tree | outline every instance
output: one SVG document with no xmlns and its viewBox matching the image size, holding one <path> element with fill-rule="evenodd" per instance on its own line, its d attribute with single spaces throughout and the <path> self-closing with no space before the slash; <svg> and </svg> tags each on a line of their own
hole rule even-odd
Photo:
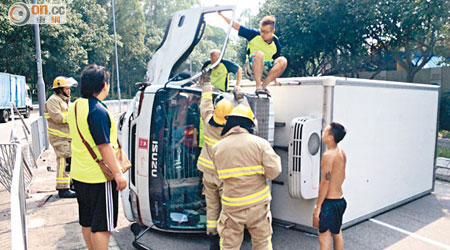
<svg viewBox="0 0 450 250">
<path fill-rule="evenodd" d="M 445 0 L 437 0 L 431 1 L 427 0 L 405 1 L 388 0 L 376 2 L 375 6 L 379 15 L 377 15 L 376 25 L 372 31 L 371 35 L 376 44 L 386 52 L 390 54 L 401 67 L 407 71 L 407 82 L 413 82 L 415 74 L 424 67 L 437 52 L 445 52 L 439 49 L 448 41 L 448 35 L 445 35 L 445 30 L 448 30 L 450 2 Z"/>
<path fill-rule="evenodd" d="M 144 0 L 142 1 L 145 18 L 146 35 L 145 39 L 145 43 L 150 52 L 150 55 L 153 54 L 156 49 L 159 45 L 162 40 L 169 21 L 175 12 L 179 10 L 187 9 L 194 5 L 198 3 L 198 0 L 187 0 L 189 1 L 181 0 Z"/>
<path fill-rule="evenodd" d="M 58 76 L 71 76 L 79 79 L 82 69 L 87 65 L 93 63 L 100 65 L 107 65 L 111 58 L 113 41 L 108 29 L 108 16 L 104 7 L 99 4 L 94 0 L 79 0 L 67 4 L 67 23 L 63 25 L 41 25 L 41 40 L 44 78 L 49 90 L 54 78 Z"/>
<path fill-rule="evenodd" d="M 74 77 L 78 79 L 82 69 L 89 63 L 96 63 L 100 65 L 107 65 L 110 59 L 110 55 L 112 52 L 112 38 L 108 30 L 108 17 L 104 8 L 93 0 L 80 0 L 67 3 L 67 23 L 62 25 L 40 25 L 42 60 L 44 77 L 49 95 L 54 78 L 61 75 Z M 10 23 L 7 16 L 9 7 L 15 1 L 7 1 L 4 5 L 0 5 L 0 52 L 3 56 L 0 59 L 1 70 L 8 73 L 22 75 L 26 76 L 28 82 L 36 83 L 35 39 L 34 41 L 34 25 L 15 26 Z"/>
<path fill-rule="evenodd" d="M 73 6 L 81 15 L 83 22 L 80 28 L 80 33 L 81 35 L 80 40 L 83 47 L 87 52 L 88 56 L 88 64 L 95 63 L 99 65 L 106 65 L 112 60 L 114 41 L 112 32 L 109 31 L 109 26 L 110 28 L 112 19 L 110 9 L 107 4 L 103 5 L 97 2 L 101 2 L 103 1 L 87 0 L 78 0 L 73 2 Z"/>
<path fill-rule="evenodd" d="M 341 74 L 357 76 L 359 71 L 373 71 L 375 75 L 382 70 L 395 68 L 395 62 L 407 71 L 409 81 L 413 81 L 415 74 L 430 60 L 432 56 L 441 54 L 446 57 L 450 54 L 448 48 L 448 32 L 450 2 L 445 0 L 429 1 L 430 0 L 404 1 L 388 0 L 384 1 L 368 0 L 359 1 L 355 0 L 301 0 L 297 1 L 279 0 L 274 0 L 263 3 L 257 18 L 270 14 L 277 18 L 277 33 L 283 46 L 282 52 L 288 59 L 288 68 L 286 74 L 292 76 Z"/>
<path fill-rule="evenodd" d="M 444 38 L 436 42 L 436 46 L 435 51 L 436 55 L 443 57 L 443 59 L 442 63 L 449 64 L 450 64 L 450 22 L 449 22 L 444 25 L 441 33 L 439 34 Z"/>
<path fill-rule="evenodd" d="M 346 0 L 348 1 L 312 0 L 299 1 L 278 0 L 265 2 L 258 15 L 258 20 L 266 15 L 273 15 L 277 18 L 276 31 L 282 45 L 282 54 L 288 58 L 288 68 L 285 74 L 290 76 L 319 75 L 325 75 L 341 73 L 356 73 L 363 68 L 364 62 L 368 55 L 368 46 L 366 41 L 368 30 L 372 17 L 370 1 Z"/>
<path fill-rule="evenodd" d="M 144 40 L 146 32 L 145 27 L 145 19 L 143 10 L 140 2 L 137 0 L 128 1 L 124 0 L 116 1 L 116 24 L 117 34 L 120 35 L 120 40 L 123 45 L 118 48 L 120 77 L 121 86 L 125 87 L 127 97 L 132 96 L 135 89 L 135 83 L 144 81 L 145 71 L 145 64 L 148 57 L 148 51 L 145 45 Z"/>
<path fill-rule="evenodd" d="M 34 31 L 33 26 L 29 25 L 20 26 L 12 25 L 8 17 L 8 11 L 10 6 L 17 1 L 7 0 L 0 4 L 0 71 L 8 73 L 26 76 L 26 82 L 35 82 L 36 68 L 34 38 Z"/>
</svg>

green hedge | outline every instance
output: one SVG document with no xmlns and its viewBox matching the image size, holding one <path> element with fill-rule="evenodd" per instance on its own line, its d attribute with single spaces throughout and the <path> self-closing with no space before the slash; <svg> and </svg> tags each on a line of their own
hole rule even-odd
<svg viewBox="0 0 450 250">
<path fill-rule="evenodd" d="M 439 129 L 442 130 L 450 130 L 450 92 L 446 92 L 441 95 L 440 106 Z"/>
<path fill-rule="evenodd" d="M 438 147 L 437 152 L 437 157 L 441 157 L 450 158 L 450 149 L 444 148 L 442 148 Z"/>
</svg>

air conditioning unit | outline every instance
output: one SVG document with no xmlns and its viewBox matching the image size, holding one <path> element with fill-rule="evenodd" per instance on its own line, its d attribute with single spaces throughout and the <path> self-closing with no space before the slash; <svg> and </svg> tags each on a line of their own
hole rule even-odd
<svg viewBox="0 0 450 250">
<path fill-rule="evenodd" d="M 321 143 L 321 139 L 322 119 L 310 117 L 300 117 L 294 119 L 291 123 L 289 148 L 288 151 L 288 183 L 289 193 L 292 198 L 314 199 L 318 196 L 319 181 L 320 175 Z"/>
</svg>

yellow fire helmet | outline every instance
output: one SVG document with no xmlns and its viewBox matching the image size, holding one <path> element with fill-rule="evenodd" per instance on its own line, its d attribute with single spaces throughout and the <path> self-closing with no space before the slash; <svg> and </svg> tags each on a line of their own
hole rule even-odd
<svg viewBox="0 0 450 250">
<path fill-rule="evenodd" d="M 70 78 L 62 76 L 57 76 L 53 82 L 53 86 L 52 89 L 54 89 L 62 87 L 77 87 L 78 85 L 78 83 L 74 78 L 70 77 Z"/>
<path fill-rule="evenodd" d="M 224 125 L 226 122 L 226 121 L 225 117 L 231 113 L 234 107 L 233 103 L 229 100 L 226 98 L 224 98 L 218 102 L 215 107 L 214 110 L 213 118 L 216 123 L 220 125 Z"/>
<path fill-rule="evenodd" d="M 231 114 L 229 114 L 226 118 L 234 116 L 237 117 L 242 117 L 250 119 L 253 123 L 255 123 L 254 118 L 254 114 L 249 106 L 242 104 L 240 104 L 232 110 Z"/>
</svg>

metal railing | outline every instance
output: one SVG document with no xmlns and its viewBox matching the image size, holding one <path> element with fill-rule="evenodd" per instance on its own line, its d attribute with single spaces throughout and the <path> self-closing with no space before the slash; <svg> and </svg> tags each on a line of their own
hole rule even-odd
<svg viewBox="0 0 450 250">
<path fill-rule="evenodd" d="M 26 215 L 27 211 L 26 204 L 27 192 L 33 180 L 32 166 L 37 167 L 36 160 L 36 155 L 29 140 L 32 133 L 24 121 L 22 116 L 12 102 L 11 104 L 11 113 L 12 115 L 10 144 L 0 144 L 0 178 L 1 182 L 10 193 L 11 224 L 11 245 L 12 249 L 17 249 L 22 250 L 27 249 L 27 238 Z M 21 120 L 24 138 L 18 138 L 15 129 L 15 114 L 14 109 Z M 40 156 L 41 150 L 36 151 Z"/>
<path fill-rule="evenodd" d="M 22 138 L 22 144 L 19 140 L 16 135 L 15 126 L 15 116 L 13 108 L 17 111 L 15 104 L 11 103 L 11 111 L 12 117 L 11 128 L 11 134 L 10 143 L 0 144 L 0 182 L 10 193 L 12 185 L 13 174 L 16 164 L 20 163 L 24 170 L 22 176 L 24 183 L 26 189 L 28 189 L 32 182 L 33 178 L 33 174 L 31 168 L 32 166 L 37 167 L 35 159 L 32 155 L 33 155 L 33 150 L 29 142 L 30 131 L 25 123 L 21 114 L 17 112 L 22 123 L 22 126 L 24 134 L 24 138 Z M 21 155 L 20 162 L 16 162 L 17 154 Z"/>
<path fill-rule="evenodd" d="M 17 152 L 21 156 L 20 160 L 23 168 L 24 168 L 22 176 L 23 176 L 25 187 L 28 189 L 32 182 L 33 178 L 33 174 L 31 170 L 31 167 L 27 159 L 24 154 L 23 148 L 27 146 L 15 143 L 9 144 L 0 144 L 0 182 L 10 193 L 12 189 L 12 185 L 14 170 L 16 166 Z"/>
<path fill-rule="evenodd" d="M 130 103 L 131 103 L 132 99 L 122 99 L 121 101 L 121 105 L 119 105 L 119 101 L 117 100 L 109 100 L 103 102 L 107 105 L 109 111 L 112 113 L 121 113 L 127 110 Z M 122 108 L 121 109 L 121 110 L 118 109 Z"/>
<path fill-rule="evenodd" d="M 14 156 L 13 159 L 14 164 L 10 195 L 11 213 L 11 243 L 12 249 L 16 249 L 21 250 L 27 249 L 27 242 L 26 211 L 26 193 L 27 179 L 27 168 L 24 160 L 22 149 L 23 148 L 21 144 L 11 144 L 12 151 Z M 31 178 L 28 182 L 31 183 Z"/>
<path fill-rule="evenodd" d="M 32 139 L 31 140 L 33 152 L 33 156 L 35 161 L 39 158 L 42 153 L 43 151 L 44 153 L 46 143 L 45 142 L 45 134 L 48 131 L 44 131 L 44 128 L 43 117 L 39 117 L 39 118 L 32 122 L 31 125 L 31 135 Z"/>
</svg>

